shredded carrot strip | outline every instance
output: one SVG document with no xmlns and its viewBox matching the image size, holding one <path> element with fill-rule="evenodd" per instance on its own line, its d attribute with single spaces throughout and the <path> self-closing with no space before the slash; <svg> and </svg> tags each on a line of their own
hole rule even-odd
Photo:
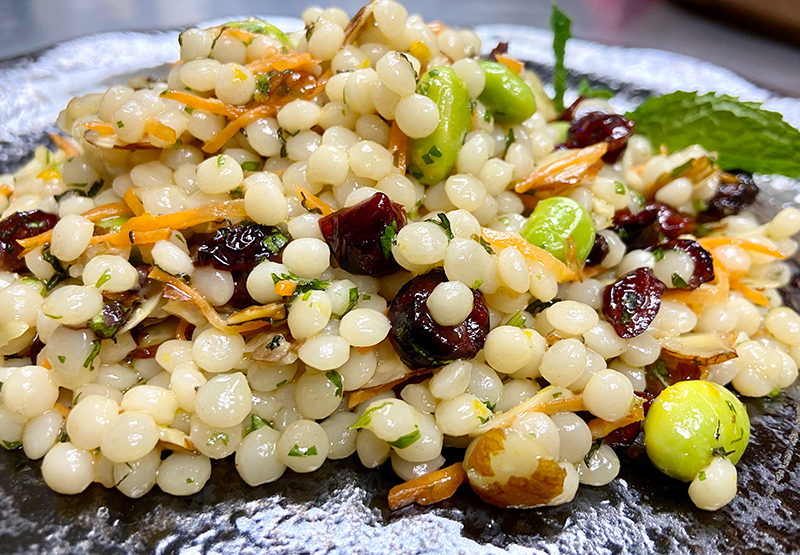
<svg viewBox="0 0 800 555">
<path fill-rule="evenodd" d="M 516 74 L 519 75 L 524 68 L 524 64 L 512 56 L 505 54 L 497 54 L 495 57 L 498 62 L 503 64 Z"/>
<path fill-rule="evenodd" d="M 113 126 L 109 123 L 98 121 L 91 121 L 80 124 L 85 128 L 93 130 L 103 135 L 111 135 L 115 134 Z"/>
<path fill-rule="evenodd" d="M 181 319 L 177 325 L 175 335 L 176 339 L 183 340 L 187 340 L 187 330 L 189 325 L 188 321 Z"/>
<path fill-rule="evenodd" d="M 293 69 L 301 69 L 310 68 L 320 62 L 314 58 L 308 53 L 292 53 L 288 54 L 283 54 L 253 62 L 245 66 L 253 72 L 265 72 L 270 70 L 283 71 Z"/>
<path fill-rule="evenodd" d="M 89 210 L 81 215 L 93 222 L 97 222 L 110 217 L 124 216 L 132 213 L 126 204 L 122 203 L 112 203 Z M 40 234 L 29 238 L 17 240 L 24 249 L 20 256 L 21 257 L 36 248 L 51 242 L 52 238 L 52 230 Z"/>
<path fill-rule="evenodd" d="M 619 421 L 611 422 L 598 418 L 591 420 L 588 425 L 594 440 L 605 437 L 615 430 L 640 421 L 644 420 L 644 403 L 640 397 L 635 397 L 634 405 L 629 413 Z"/>
<path fill-rule="evenodd" d="M 291 296 L 296 289 L 297 283 L 292 280 L 282 280 L 275 284 L 275 294 L 282 296 Z"/>
<path fill-rule="evenodd" d="M 217 151 L 221 148 L 241 130 L 249 124 L 259 119 L 276 115 L 278 110 L 277 106 L 270 104 L 263 104 L 249 110 L 236 118 L 205 144 L 202 149 L 207 153 L 212 153 Z"/>
<path fill-rule="evenodd" d="M 124 200 L 127 205 L 134 214 L 134 215 L 139 216 L 143 215 L 145 211 L 143 206 L 141 202 L 137 196 L 136 197 L 135 187 L 130 187 L 125 193 L 123 197 Z"/>
<path fill-rule="evenodd" d="M 124 233 L 123 232 L 93 236 L 90 241 L 91 245 L 106 243 L 110 246 L 122 248 L 126 248 L 133 245 L 140 245 L 153 244 L 159 241 L 170 239 L 172 231 L 168 229 L 163 229 L 152 231 L 143 231 Z"/>
<path fill-rule="evenodd" d="M 396 165 L 402 174 L 405 174 L 407 165 L 409 138 L 400 129 L 396 121 L 393 121 L 390 132 L 389 143 L 389 151 L 394 155 L 396 155 Z"/>
<path fill-rule="evenodd" d="M 310 210 L 315 209 L 319 210 L 324 215 L 329 215 L 335 211 L 333 208 L 323 201 L 303 188 L 299 185 L 296 185 L 298 195 L 302 202 L 304 207 Z"/>
<path fill-rule="evenodd" d="M 59 149 L 63 151 L 66 157 L 69 158 L 78 155 L 79 153 L 72 140 L 55 133 L 51 133 L 49 136 L 53 142 Z"/>
<path fill-rule="evenodd" d="M 256 35 L 243 29 L 233 28 L 227 27 L 222 32 L 230 35 L 244 43 L 247 43 L 255 37 Z"/>
<path fill-rule="evenodd" d="M 709 250 L 720 246 L 731 245 L 735 245 L 750 251 L 775 257 L 779 259 L 785 259 L 786 257 L 782 252 L 774 248 L 749 240 L 737 237 L 717 236 L 706 237 L 696 240 L 704 249 Z"/>
<path fill-rule="evenodd" d="M 487 242 L 505 247 L 515 247 L 526 257 L 543 265 L 546 269 L 554 274 L 560 283 L 577 279 L 577 275 L 567 266 L 547 251 L 529 243 L 523 239 L 508 233 L 486 228 L 482 228 L 482 236 Z"/>
<path fill-rule="evenodd" d="M 11 194 L 13 193 L 14 189 L 12 185 L 5 183 L 4 183 L 0 185 L 0 194 L 1 194 L 7 197 Z"/>
<path fill-rule="evenodd" d="M 246 109 L 241 107 L 237 107 L 226 104 L 218 99 L 214 98 L 203 98 L 189 93 L 177 91 L 170 91 L 163 94 L 163 97 L 180 102 L 193 109 L 200 109 L 212 113 L 229 117 L 237 117 L 244 113 Z"/>
<path fill-rule="evenodd" d="M 606 153 L 608 148 L 608 143 L 600 142 L 582 149 L 575 151 L 534 170 L 531 174 L 519 181 L 515 186 L 515 192 L 524 193 L 533 189 L 544 188 L 551 188 L 565 184 L 569 186 L 578 184 L 590 173 L 598 171 L 602 164 L 596 165 Z"/>
<path fill-rule="evenodd" d="M 183 281 L 154 266 L 148 277 L 157 281 L 168 284 L 184 293 L 191 298 L 191 302 L 196 305 L 201 312 L 215 328 L 227 333 L 243 332 L 261 328 L 268 326 L 270 323 L 266 321 L 246 322 L 240 325 L 234 326 L 229 326 L 225 320 L 213 309 L 203 296 Z"/>
<path fill-rule="evenodd" d="M 760 306 L 769 306 L 769 301 L 766 296 L 756 290 L 737 281 L 731 281 L 730 288 L 740 292 L 750 301 Z"/>
<path fill-rule="evenodd" d="M 99 206 L 81 214 L 92 222 L 96 222 L 110 218 L 130 216 L 134 215 L 130 208 L 126 203 L 119 202 L 117 203 L 111 203 Z"/>
<path fill-rule="evenodd" d="M 178 138 L 175 130 L 167 126 L 161 122 L 150 117 L 145 124 L 145 132 L 154 137 L 169 144 L 174 144 Z"/>
<path fill-rule="evenodd" d="M 388 502 L 390 510 L 395 510 L 414 503 L 421 505 L 429 505 L 451 497 L 462 483 L 468 479 L 461 463 L 457 463 L 414 479 L 394 487 L 389 491 Z"/>
<path fill-rule="evenodd" d="M 708 304 L 717 304 L 727 300 L 729 291 L 729 281 L 727 272 L 723 266 L 714 258 L 713 266 L 715 275 L 714 282 L 700 285 L 697 289 L 689 291 L 676 289 L 667 289 L 661 297 L 675 301 L 699 305 Z"/>
<path fill-rule="evenodd" d="M 154 217 L 148 213 L 130 219 L 121 228 L 121 233 L 128 233 L 132 231 L 153 231 L 163 229 L 179 230 L 188 228 L 217 220 L 243 218 L 247 216 L 242 199 L 236 200 L 220 201 L 178 212 Z"/>
</svg>

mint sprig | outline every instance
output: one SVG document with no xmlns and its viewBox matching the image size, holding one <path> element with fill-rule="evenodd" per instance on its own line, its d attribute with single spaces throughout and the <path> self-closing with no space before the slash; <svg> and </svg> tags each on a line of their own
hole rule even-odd
<svg viewBox="0 0 800 555">
<path fill-rule="evenodd" d="M 663 144 L 672 152 L 698 143 L 708 150 L 718 152 L 719 164 L 723 169 L 741 169 L 752 173 L 781 174 L 791 177 L 800 177 L 800 132 L 785 121 L 781 114 L 762 109 L 760 103 L 742 101 L 732 96 L 679 91 L 647 100 L 627 116 L 635 121 L 637 133 L 647 136 L 656 150 Z"/>
<path fill-rule="evenodd" d="M 556 4 L 553 4 L 550 19 L 550 26 L 554 34 L 553 41 L 553 48 L 555 60 L 553 79 L 553 85 L 555 90 L 554 103 L 559 114 L 564 111 L 564 94 L 566 90 L 568 73 L 564 65 L 565 49 L 567 41 L 571 36 L 571 20 L 564 12 L 560 10 Z"/>
</svg>

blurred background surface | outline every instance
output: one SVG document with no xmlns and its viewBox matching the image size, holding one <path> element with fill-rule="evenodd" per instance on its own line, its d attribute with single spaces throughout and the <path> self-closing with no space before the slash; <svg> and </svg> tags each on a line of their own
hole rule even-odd
<svg viewBox="0 0 800 555">
<path fill-rule="evenodd" d="M 729 69 L 757 84 L 788 96 L 800 97 L 800 49 L 798 43 L 800 20 L 800 0 L 684 0 L 679 3 L 666 0 L 558 0 L 558 4 L 573 18 L 573 36 L 614 45 L 662 49 L 699 58 Z M 306 7 L 315 4 L 338 5 L 353 15 L 366 0 L 305 1 L 267 0 L 0 0 L 0 60 L 36 51 L 61 41 L 99 32 L 183 28 L 213 18 L 254 14 L 299 16 Z M 410 13 L 421 13 L 427 20 L 440 19 L 457 26 L 485 24 L 518 24 L 547 29 L 551 0 L 403 0 Z"/>
</svg>

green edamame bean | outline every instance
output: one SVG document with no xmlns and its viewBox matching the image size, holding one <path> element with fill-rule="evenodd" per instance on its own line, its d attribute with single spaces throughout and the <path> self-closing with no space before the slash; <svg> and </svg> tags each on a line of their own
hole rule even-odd
<svg viewBox="0 0 800 555">
<path fill-rule="evenodd" d="M 725 388 L 709 381 L 694 380 L 675 383 L 663 391 L 651 405 L 644 423 L 646 451 L 653 464 L 668 476 L 687 482 L 692 481 L 711 461 L 713 456 L 727 456 L 734 465 L 741 457 L 749 441 L 750 425 L 747 410 L 735 396 Z"/>
<path fill-rule="evenodd" d="M 426 96 L 435 102 L 439 111 L 439 124 L 432 134 L 426 137 L 412 140 L 409 147 L 410 156 L 409 173 L 424 184 L 435 184 L 445 179 L 454 168 L 464 137 L 471 127 L 471 105 L 468 91 L 463 83 L 453 70 L 447 67 L 434 67 L 422 76 L 417 87 L 417 93 Z"/>
<path fill-rule="evenodd" d="M 575 241 L 578 258 L 584 262 L 593 247 L 595 239 L 595 228 L 590 216 L 578 203 L 571 199 L 564 197 L 551 197 L 538 203 L 520 233 L 528 242 L 545 249 L 559 259 L 565 261 L 565 248 L 567 239 L 571 237 Z"/>
<path fill-rule="evenodd" d="M 291 40 L 285 33 L 275 26 L 262 20 L 256 19 L 250 19 L 243 21 L 230 22 L 224 25 L 231 28 L 240 29 L 252 33 L 265 35 L 275 39 L 282 43 L 283 45 L 293 47 Z"/>
<path fill-rule="evenodd" d="M 498 123 L 514 125 L 519 124 L 535 113 L 536 105 L 535 97 L 529 86 L 516 74 L 503 64 L 490 61 L 479 61 L 479 65 L 483 70 L 486 79 L 483 91 L 478 98 L 488 109 L 493 115 Z"/>
</svg>

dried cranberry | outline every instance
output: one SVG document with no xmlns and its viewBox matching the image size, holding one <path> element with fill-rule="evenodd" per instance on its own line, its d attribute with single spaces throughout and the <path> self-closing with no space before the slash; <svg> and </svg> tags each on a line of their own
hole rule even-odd
<svg viewBox="0 0 800 555">
<path fill-rule="evenodd" d="M 491 60 L 496 61 L 496 57 L 499 55 L 505 55 L 508 51 L 508 42 L 499 42 L 493 49 L 488 56 L 488 59 Z"/>
<path fill-rule="evenodd" d="M 639 249 L 653 246 L 667 239 L 674 239 L 683 234 L 693 233 L 695 226 L 695 222 L 691 215 L 684 214 L 669 206 L 654 202 L 646 205 L 638 212 L 633 214 L 627 209 L 618 211 L 615 215 L 613 228 L 630 249 Z"/>
<path fill-rule="evenodd" d="M 631 446 L 635 441 L 640 431 L 641 426 L 641 422 L 634 422 L 630 424 L 614 430 L 607 435 L 603 440 L 604 443 L 614 448 L 626 448 Z"/>
<path fill-rule="evenodd" d="M 11 271 L 18 271 L 25 268 L 25 262 L 18 257 L 25 249 L 16 241 L 35 236 L 50 230 L 54 227 L 59 218 L 55 215 L 46 213 L 40 210 L 32 210 L 24 212 L 15 212 L 0 222 L 0 270 Z"/>
<path fill-rule="evenodd" d="M 607 114 L 600 112 L 592 112 L 571 123 L 566 144 L 573 148 L 583 148 L 601 142 L 608 142 L 608 149 L 603 159 L 608 162 L 614 162 L 618 159 L 625 147 L 630 136 L 634 135 L 635 127 L 634 122 L 618 114 Z"/>
<path fill-rule="evenodd" d="M 646 393 L 656 396 L 669 386 L 682 381 L 702 379 L 702 370 L 699 366 L 690 362 L 679 361 L 670 357 L 658 361 L 646 367 L 645 375 L 646 381 Z"/>
<path fill-rule="evenodd" d="M 246 283 L 248 274 L 240 272 L 233 272 L 232 276 L 234 280 L 234 291 L 232 296 L 228 303 L 232 307 L 238 309 L 242 309 L 259 304 L 250 295 L 247 289 Z"/>
<path fill-rule="evenodd" d="M 644 332 L 655 318 L 659 310 L 661 302 L 661 297 L 666 287 L 661 281 L 657 279 L 650 268 L 642 267 L 627 273 L 605 289 L 603 299 L 603 313 L 608 321 L 613 325 L 618 336 L 622 338 L 631 338 L 639 335 Z"/>
<path fill-rule="evenodd" d="M 601 263 L 609 252 L 609 248 L 608 243 L 604 236 L 600 234 L 596 234 L 594 244 L 585 261 L 585 266 L 593 266 Z"/>
<path fill-rule="evenodd" d="M 721 182 L 712 198 L 708 203 L 707 209 L 698 215 L 698 221 L 704 222 L 717 221 L 724 217 L 738 214 L 741 210 L 751 205 L 755 202 L 759 189 L 753 179 L 751 174 L 740 170 L 733 170 L 729 173 L 737 180 L 733 182 Z"/>
<path fill-rule="evenodd" d="M 489 313 L 480 291 L 473 291 L 474 299 L 473 309 L 464 322 L 455 326 L 442 326 L 435 321 L 428 310 L 426 302 L 434 288 L 440 283 L 447 281 L 444 271 L 439 268 L 417 277 L 405 284 L 389 306 L 388 317 L 391 323 L 391 342 L 405 364 L 414 369 L 439 367 L 456 359 L 475 357 L 483 347 L 489 330 Z"/>
<path fill-rule="evenodd" d="M 676 288 L 692 290 L 697 288 L 703 283 L 713 281 L 715 277 L 713 266 L 713 259 L 710 253 L 695 241 L 686 239 L 677 239 L 662 243 L 654 247 L 647 249 L 656 253 L 671 249 L 682 251 L 688 255 L 694 263 L 694 271 L 691 277 L 685 286 L 678 286 L 673 280 L 673 285 Z"/>
<path fill-rule="evenodd" d="M 244 224 L 219 229 L 215 232 L 214 236 L 201 244 L 195 255 L 195 263 L 200 266 L 211 266 L 217 270 L 230 271 L 246 271 L 250 270 L 265 259 L 280 261 L 280 251 L 290 240 L 289 236 L 276 227 L 253 224 Z"/>
<path fill-rule="evenodd" d="M 560 121 L 564 121 L 571 122 L 573 118 L 577 106 L 586 98 L 580 95 L 571 105 L 564 110 L 558 119 Z"/>
<path fill-rule="evenodd" d="M 390 200 L 388 196 L 382 193 L 377 193 L 360 203 L 337 211 L 320 219 L 319 223 L 322 234 L 339 266 L 350 273 L 377 277 L 396 272 L 400 268 L 391 253 L 391 243 L 395 234 L 406 224 L 406 214 L 404 208 Z"/>
</svg>

